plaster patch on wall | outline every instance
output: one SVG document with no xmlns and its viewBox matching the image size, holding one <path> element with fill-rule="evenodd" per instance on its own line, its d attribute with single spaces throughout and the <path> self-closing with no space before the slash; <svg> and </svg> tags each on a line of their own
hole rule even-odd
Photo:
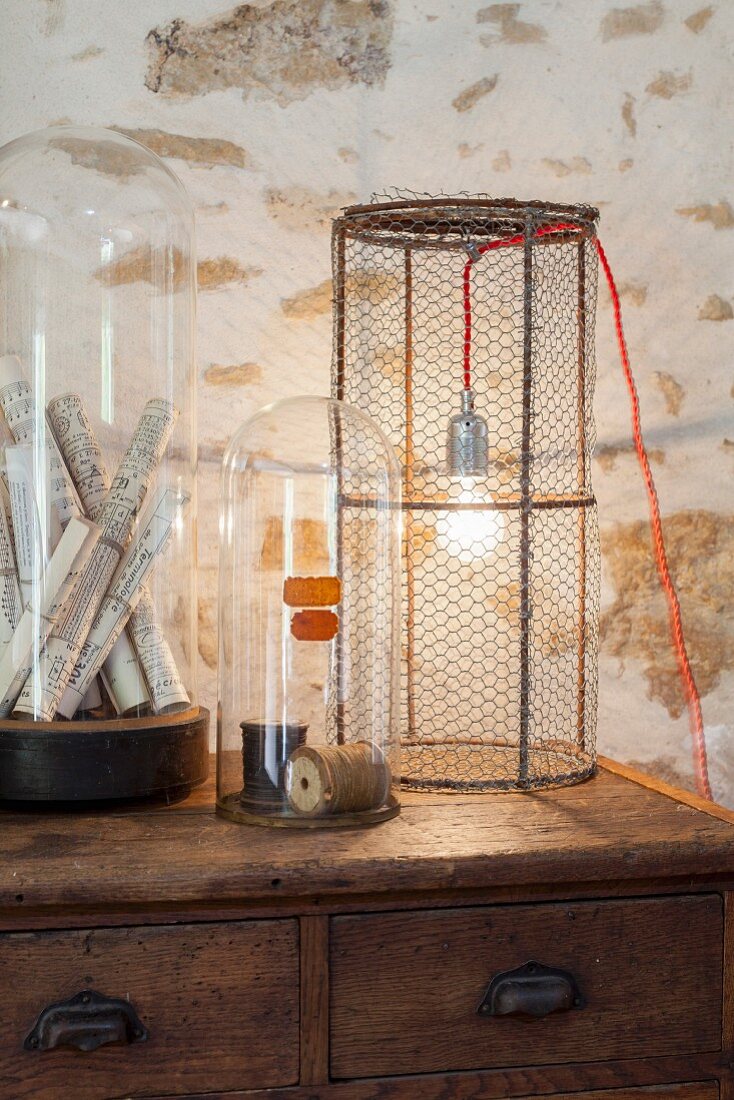
<svg viewBox="0 0 734 1100">
<path fill-rule="evenodd" d="M 692 72 L 677 74 L 671 71 L 661 71 L 654 80 L 647 85 L 645 90 L 651 95 L 668 100 L 675 96 L 687 93 L 691 89 L 693 82 Z"/>
<path fill-rule="evenodd" d="M 217 606 L 217 601 L 212 597 L 206 597 L 200 596 L 198 600 L 198 652 L 208 669 L 216 669 L 218 661 Z"/>
<path fill-rule="evenodd" d="M 474 156 L 484 148 L 484 143 L 479 143 L 475 145 L 471 145 L 465 142 L 461 142 L 457 147 L 457 150 L 460 157 L 464 159 Z"/>
<path fill-rule="evenodd" d="M 130 137 L 144 145 L 159 156 L 185 160 L 191 164 L 207 167 L 222 165 L 229 165 L 243 168 L 249 166 L 249 158 L 244 148 L 226 139 L 194 137 L 171 133 L 158 129 L 127 129 L 115 127 L 117 131 Z"/>
<path fill-rule="evenodd" d="M 103 47 L 91 45 L 72 55 L 70 60 L 77 62 L 82 62 L 96 58 L 106 53 Z"/>
<path fill-rule="evenodd" d="M 679 767 L 675 758 L 668 756 L 659 756 L 652 759 L 643 761 L 639 760 L 632 760 L 626 761 L 630 766 L 644 773 L 653 775 L 672 786 L 685 789 L 693 786 L 693 772 L 682 772 Z"/>
<path fill-rule="evenodd" d="M 46 16 L 42 24 L 42 33 L 46 36 L 50 36 L 56 34 L 63 26 L 65 19 L 65 5 L 64 0 L 44 0 L 46 7 Z"/>
<path fill-rule="evenodd" d="M 213 290 L 234 283 L 247 283 L 253 278 L 262 274 L 262 269 L 254 266 L 243 267 L 236 259 L 226 256 L 219 257 L 200 261 L 197 266 L 197 284 L 200 291 Z"/>
<path fill-rule="evenodd" d="M 731 593 L 734 582 L 734 516 L 701 510 L 675 512 L 663 522 L 670 567 L 681 601 L 688 650 L 700 695 L 708 695 L 719 683 L 722 673 L 734 670 L 734 617 L 731 612 Z M 650 530 L 647 522 L 620 523 L 602 532 L 603 562 L 616 592 L 616 600 L 601 616 L 602 651 L 626 661 L 640 661 L 650 697 L 661 703 L 673 719 L 682 716 L 686 705 L 670 637 L 667 607 L 662 595 L 651 547 Z"/>
<path fill-rule="evenodd" d="M 161 265 L 165 264 L 172 267 L 172 281 L 174 290 L 182 286 L 187 274 L 187 264 L 180 250 L 174 248 L 165 257 L 143 245 L 124 254 L 110 264 L 103 265 L 95 273 L 96 279 L 110 286 L 128 285 L 138 282 L 156 283 Z M 200 290 L 213 290 L 232 283 L 244 283 L 261 274 L 263 269 L 255 267 L 243 267 L 235 258 L 221 256 L 216 258 L 200 261 L 197 266 L 197 283 Z"/>
<path fill-rule="evenodd" d="M 316 88 L 336 89 L 350 84 L 381 85 L 391 64 L 390 47 L 393 29 L 392 0 L 271 0 L 267 3 L 243 4 L 215 18 L 193 25 L 180 18 L 165 26 L 152 29 L 147 36 L 151 56 L 145 84 L 152 91 L 167 96 L 188 97 L 231 87 L 242 88 L 245 99 L 255 89 L 274 98 L 282 106 L 305 97 Z"/>
<path fill-rule="evenodd" d="M 380 304 L 392 295 L 402 292 L 402 279 L 393 272 L 364 269 L 348 273 L 345 280 L 345 292 L 347 296 L 354 295 L 358 298 L 368 298 L 373 305 Z"/>
<path fill-rule="evenodd" d="M 206 370 L 203 377 L 205 384 L 216 387 L 223 386 L 231 386 L 238 387 L 260 383 L 263 377 L 263 367 L 253 362 L 246 362 L 241 364 L 227 365 L 211 364 Z"/>
<path fill-rule="evenodd" d="M 342 208 L 355 202 L 357 197 L 353 192 L 340 192 L 332 189 L 327 193 L 321 193 L 306 187 L 293 186 L 286 189 L 269 189 L 265 194 L 266 207 L 270 216 L 286 228 L 306 232 L 329 229 L 333 218 L 339 215 Z"/>
<path fill-rule="evenodd" d="M 643 284 L 628 281 L 620 284 L 618 290 L 620 297 L 637 307 L 641 306 L 646 303 L 648 292 L 648 286 Z"/>
<path fill-rule="evenodd" d="M 734 211 L 728 201 L 722 200 L 715 204 L 702 204 L 690 207 L 676 208 L 676 213 L 682 216 L 691 218 L 695 222 L 708 222 L 716 229 L 731 228 L 734 224 Z"/>
<path fill-rule="evenodd" d="M 457 112 L 464 112 L 474 107 L 477 102 L 495 89 L 498 81 L 498 74 L 482 78 L 459 93 L 452 101 L 452 105 Z"/>
<path fill-rule="evenodd" d="M 388 380 L 398 385 L 402 385 L 405 374 L 405 347 L 403 343 L 391 345 L 381 344 L 376 347 L 372 359 L 374 367 Z"/>
<path fill-rule="evenodd" d="M 174 248 L 164 258 L 162 253 L 153 251 L 144 244 L 125 253 L 111 263 L 101 266 L 95 273 L 95 277 L 102 283 L 108 286 L 119 286 L 142 282 L 155 284 L 154 267 L 157 275 L 164 263 L 172 272 L 171 280 L 174 290 L 181 287 L 187 275 L 188 265 L 179 249 Z"/>
<path fill-rule="evenodd" d="M 436 537 L 435 526 L 426 526 L 415 513 L 406 515 L 405 540 L 402 553 L 405 554 L 409 542 L 411 559 L 415 567 L 432 557 Z"/>
<path fill-rule="evenodd" d="M 685 388 L 668 372 L 657 372 L 652 373 L 651 380 L 655 386 L 663 395 L 667 412 L 674 416 L 679 416 L 682 403 L 685 397 Z"/>
<path fill-rule="evenodd" d="M 719 322 L 729 320 L 734 317 L 734 311 L 730 302 L 716 294 L 713 294 L 708 297 L 700 308 L 698 314 L 698 320 L 702 320 Z"/>
<path fill-rule="evenodd" d="M 492 161 L 492 167 L 494 171 L 501 172 L 505 172 L 510 171 L 512 167 L 512 163 L 509 151 L 506 149 L 500 151 L 494 158 Z"/>
<path fill-rule="evenodd" d="M 518 614 L 520 610 L 520 582 L 509 582 L 508 584 L 498 586 L 486 594 L 484 601 L 485 605 L 493 611 L 497 613 L 499 617 L 510 618 L 514 621 L 518 621 Z M 471 566 L 467 571 L 466 580 L 473 580 Z"/>
<path fill-rule="evenodd" d="M 112 140 L 81 138 L 61 131 L 49 138 L 49 145 L 68 154 L 73 164 L 82 166 L 106 176 L 112 176 L 124 182 L 141 172 L 143 168 L 139 160 L 140 153 L 134 148 L 129 148 Z M 70 121 L 65 118 L 56 120 L 55 125 L 64 125 Z"/>
<path fill-rule="evenodd" d="M 625 95 L 621 110 L 622 119 L 630 135 L 635 138 L 637 131 L 637 124 L 634 110 L 635 98 L 627 92 Z"/>
<path fill-rule="evenodd" d="M 615 8 L 606 13 L 601 22 L 601 35 L 604 42 L 611 40 L 637 35 L 653 34 L 661 27 L 664 17 L 664 9 L 659 0 L 651 0 L 651 2 L 624 8 Z"/>
<path fill-rule="evenodd" d="M 604 473 L 610 473 L 616 470 L 618 457 L 637 457 L 633 443 L 626 444 L 606 444 L 597 446 L 592 455 Z M 652 463 L 661 465 L 665 463 L 666 454 L 661 448 L 647 448 L 648 457 Z"/>
<path fill-rule="evenodd" d="M 701 32 L 708 23 L 714 13 L 715 9 L 711 6 L 707 6 L 695 12 L 685 19 L 684 23 L 692 32 L 697 34 Z"/>
<path fill-rule="evenodd" d="M 619 162 L 618 169 L 621 172 L 625 172 L 632 168 L 634 163 L 633 158 L 625 158 Z"/>
<path fill-rule="evenodd" d="M 292 546 L 293 567 L 301 575 L 306 575 L 312 572 L 316 575 L 329 567 L 328 536 L 327 526 L 324 521 L 305 518 L 298 518 L 293 520 L 290 530 Z M 261 568 L 266 569 L 282 569 L 284 557 L 283 522 L 281 516 L 271 516 L 268 520 L 265 531 L 261 553 Z"/>
<path fill-rule="evenodd" d="M 343 162 L 350 164 L 356 164 L 359 160 L 359 155 L 356 150 L 350 147 L 340 147 L 338 150 L 338 155 Z"/>
<path fill-rule="evenodd" d="M 571 159 L 566 161 L 552 158 L 543 158 L 542 162 L 543 166 L 555 176 L 561 178 L 573 174 L 578 174 L 589 175 L 592 171 L 592 166 L 588 159 L 580 156 L 576 156 Z"/>
<path fill-rule="evenodd" d="M 522 5 L 518 3 L 497 3 L 479 10 L 476 16 L 477 22 L 481 24 L 492 23 L 497 27 L 497 31 L 491 34 L 481 36 L 480 40 L 482 45 L 488 46 L 498 42 L 522 45 L 543 42 L 547 39 L 547 32 L 544 27 L 538 24 L 523 21 L 517 18 Z"/>
<path fill-rule="evenodd" d="M 294 295 L 281 300 L 281 309 L 285 316 L 297 320 L 312 320 L 331 311 L 332 299 L 332 280 L 328 278 L 316 286 L 300 291 Z"/>
<path fill-rule="evenodd" d="M 495 473 L 498 483 L 502 486 L 511 485 L 520 476 L 521 470 L 520 458 L 516 452 L 503 450 L 496 447 L 490 447 L 489 452 L 490 467 Z"/>
</svg>

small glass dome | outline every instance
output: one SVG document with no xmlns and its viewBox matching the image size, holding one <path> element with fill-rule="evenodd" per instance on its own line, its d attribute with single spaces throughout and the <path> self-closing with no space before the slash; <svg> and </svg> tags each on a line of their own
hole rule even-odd
<svg viewBox="0 0 734 1100">
<path fill-rule="evenodd" d="M 217 804 L 220 814 L 237 821 L 291 826 L 338 825 L 379 821 L 398 813 L 399 763 L 400 470 L 392 447 L 374 422 L 354 408 L 326 398 L 306 397 L 283 400 L 257 413 L 234 435 L 223 461 L 220 516 L 219 687 L 217 758 Z"/>
<path fill-rule="evenodd" d="M 98 729 L 159 731 L 171 760 L 171 728 L 186 730 L 187 776 L 162 764 L 150 739 L 140 756 L 149 763 L 116 798 L 141 793 L 157 764 L 177 787 L 205 776 L 207 713 L 198 707 L 196 682 L 197 628 L 196 595 L 195 252 L 193 210 L 181 182 L 157 156 L 124 135 L 103 129 L 63 126 L 26 135 L 0 148 L 0 404 L 4 447 L 0 472 L 0 555 L 3 559 L 0 625 L 0 717 L 27 723 L 98 723 Z M 104 782 L 94 797 L 110 794 Z M 52 787 L 45 797 L 65 797 Z"/>
</svg>

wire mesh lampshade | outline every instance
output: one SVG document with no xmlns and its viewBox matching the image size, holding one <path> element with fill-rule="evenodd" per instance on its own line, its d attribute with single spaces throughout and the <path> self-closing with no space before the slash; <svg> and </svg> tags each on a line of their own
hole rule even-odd
<svg viewBox="0 0 734 1100">
<path fill-rule="evenodd" d="M 404 783 L 417 789 L 525 790 L 580 781 L 594 772 L 600 560 L 597 513 L 590 480 L 597 259 L 594 243 L 598 212 L 588 207 L 464 198 L 405 200 L 349 208 L 333 225 L 333 263 L 335 294 L 333 395 L 363 409 L 380 425 L 397 450 L 403 467 L 402 739 Z"/>
</svg>

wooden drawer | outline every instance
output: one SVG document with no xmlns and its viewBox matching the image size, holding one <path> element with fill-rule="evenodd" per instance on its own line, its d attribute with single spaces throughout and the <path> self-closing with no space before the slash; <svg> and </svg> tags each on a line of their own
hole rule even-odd
<svg viewBox="0 0 734 1100">
<path fill-rule="evenodd" d="M 641 1087 L 635 1087 L 607 1090 L 545 1095 L 544 1100 L 719 1100 L 719 1086 L 716 1081 Z M 518 1097 L 517 1100 L 540 1100 L 536 1097 Z"/>
<path fill-rule="evenodd" d="M 115 1095 L 136 1096 L 290 1085 L 298 1080 L 298 1007 L 299 989 L 298 928 L 295 920 L 267 920 L 183 926 L 162 926 L 0 935 L 0 1097 L 40 1100 L 88 1100 Z M 49 1004 L 64 1001 L 87 988 L 109 997 L 129 1000 L 150 1036 L 143 1042 L 105 1045 L 87 1053 L 67 1047 L 41 1051 L 24 1049 L 24 1041 L 42 1010 Z"/>
<path fill-rule="evenodd" d="M 723 913 L 719 895 L 702 896 L 479 908 L 338 917 L 332 919 L 331 962 L 331 1070 L 335 1078 L 433 1072 L 703 1052 L 721 1048 Z M 570 972 L 576 979 L 586 1006 L 532 1020 L 510 1016 L 480 1016 L 477 1011 L 492 977 L 533 961 Z"/>
<path fill-rule="evenodd" d="M 686 1084 L 637 1087 L 619 1089 L 546 1096 L 545 1100 L 719 1100 L 719 1087 L 717 1082 L 698 1082 Z"/>
</svg>

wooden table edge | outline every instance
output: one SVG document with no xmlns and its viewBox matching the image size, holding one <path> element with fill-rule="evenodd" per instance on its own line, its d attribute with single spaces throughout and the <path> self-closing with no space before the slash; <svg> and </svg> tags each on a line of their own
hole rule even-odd
<svg viewBox="0 0 734 1100">
<path fill-rule="evenodd" d="M 631 766 L 616 761 L 601 755 L 598 759 L 599 768 L 635 783 L 640 786 L 703 812 L 729 824 L 734 824 L 734 812 L 719 804 L 708 800 L 691 791 L 677 787 L 649 774 L 642 772 Z"/>
</svg>

